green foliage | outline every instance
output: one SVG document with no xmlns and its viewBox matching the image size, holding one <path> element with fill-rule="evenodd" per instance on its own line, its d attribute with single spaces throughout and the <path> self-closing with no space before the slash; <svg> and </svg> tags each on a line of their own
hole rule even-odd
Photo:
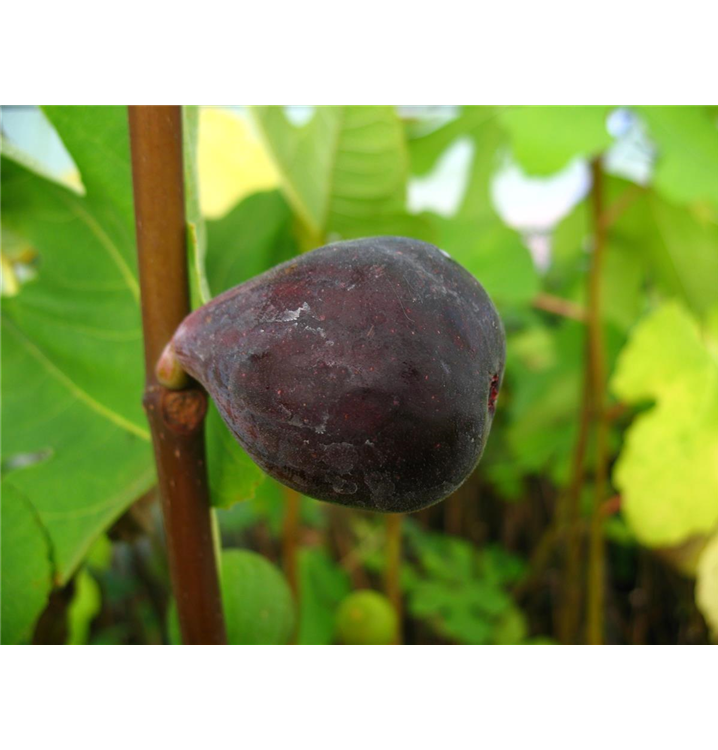
<svg viewBox="0 0 718 750">
<path fill-rule="evenodd" d="M 510 586 L 518 581 L 526 570 L 522 561 L 499 547 L 488 547 L 479 551 L 465 540 L 437 534 L 428 534 L 413 526 L 407 526 L 408 539 L 418 559 L 418 565 L 409 569 L 407 576 L 408 607 L 412 615 L 427 621 L 437 632 L 449 639 L 468 644 L 502 644 L 523 642 L 527 635 L 527 627 L 524 616 L 511 597 Z"/>
<path fill-rule="evenodd" d="M 584 346 L 584 334 L 582 325 L 573 321 L 566 321 L 551 329 L 538 324 L 514 336 L 515 345 L 508 352 L 507 375 L 513 384 L 512 399 L 508 406 L 509 420 L 506 438 L 511 449 L 512 465 L 520 467 L 526 473 L 548 471 L 560 480 L 565 475 L 575 436 L 577 422 L 576 413 L 580 402 L 582 382 L 581 368 Z"/>
<path fill-rule="evenodd" d="M 253 495 L 240 503 L 236 502 L 232 507 L 218 508 L 217 513 L 223 536 L 234 541 L 244 532 L 260 524 L 264 525 L 275 540 L 280 538 L 285 517 L 288 490 L 272 478 L 267 476 L 255 487 Z M 326 517 L 321 511 L 319 502 L 300 495 L 300 520 L 302 525 L 311 528 L 321 528 L 325 525 Z M 234 500 L 240 499 L 242 496 L 235 496 Z"/>
<path fill-rule="evenodd" d="M 539 278 L 529 252 L 518 234 L 501 223 L 497 217 L 493 215 L 484 220 L 470 219 L 444 219 L 438 216 L 432 218 L 438 230 L 437 243 L 459 263 L 481 280 L 483 285 L 500 310 L 529 303 L 539 290 Z"/>
<path fill-rule="evenodd" d="M 19 492 L 10 485 L 3 488 L 1 525 L 2 585 L 2 644 L 13 644 L 29 640 L 34 623 L 46 604 L 50 590 L 51 563 L 49 546 L 45 531 L 31 503 Z"/>
<path fill-rule="evenodd" d="M 71 645 L 77 645 L 87 643 L 91 623 L 101 609 L 101 593 L 99 585 L 86 569 L 82 569 L 75 578 L 75 593 L 67 614 L 69 633 L 67 643 Z"/>
<path fill-rule="evenodd" d="M 271 267 L 292 258 L 299 251 L 292 230 L 292 213 L 281 193 L 276 191 L 253 194 L 239 203 L 221 219 L 206 222 L 208 239 L 207 274 L 210 287 L 214 296 L 261 273 Z"/>
<path fill-rule="evenodd" d="M 605 150 L 612 142 L 606 127 L 606 122 L 610 109 L 606 107 L 561 106 L 508 107 L 502 114 L 502 121 L 509 133 L 513 153 L 518 161 L 529 173 L 546 175 L 560 170 L 576 157 L 590 158 Z"/>
<path fill-rule="evenodd" d="M 475 138 L 480 136 L 482 126 L 497 118 L 498 108 L 485 106 L 474 106 L 472 107 L 463 107 L 458 115 L 439 127 L 412 136 L 409 127 L 407 131 L 412 173 L 419 176 L 428 174 L 435 166 L 442 154 L 460 138 L 465 137 Z"/>
<path fill-rule="evenodd" d="M 622 494 L 624 513 L 639 541 L 653 546 L 678 544 L 694 534 L 709 532 L 718 521 L 718 365 L 703 343 L 698 326 L 688 313 L 676 303 L 667 303 L 642 321 L 635 329 L 620 358 L 612 380 L 612 388 L 615 394 L 630 403 L 639 403 L 654 399 L 655 405 L 637 418 L 629 430 L 614 475 L 615 481 Z"/>
<path fill-rule="evenodd" d="M 123 108 L 50 108 L 47 113 L 82 173 L 86 194 L 80 195 L 41 176 L 2 153 L 3 224 L 27 239 L 39 257 L 39 274 L 15 297 L 3 301 L 3 422 L 5 470 L 4 491 L 12 484 L 31 503 L 50 540 L 57 581 L 67 582 L 95 537 L 155 481 L 147 426 L 142 412 L 143 364 L 126 114 Z"/>
<path fill-rule="evenodd" d="M 258 107 L 252 113 L 279 179 L 279 189 L 248 195 L 221 218 L 205 222 L 200 209 L 197 156 L 200 133 L 196 108 L 184 110 L 189 261 L 194 305 L 326 241 L 376 234 L 403 234 L 435 242 L 479 279 L 499 306 L 507 331 L 507 370 L 491 438 L 481 465 L 482 491 L 519 504 L 540 502 L 527 488 L 540 480 L 542 501 L 549 504 L 565 490 L 574 449 L 586 359 L 584 324 L 531 308 L 540 292 L 584 308 L 594 231 L 588 199 L 579 200 L 552 231 L 549 269 L 538 270 L 522 234 L 506 224 L 493 207 L 492 186 L 498 171 L 513 159 L 530 174 L 547 175 L 610 150 L 614 142 L 606 127 L 609 107 L 462 107 L 436 127 L 432 121 L 402 119 L 394 107 L 318 107 L 305 125 L 292 125 L 282 108 Z M 2 642 L 27 642 L 52 589 L 74 579 L 75 595 L 68 612 L 70 642 L 85 642 L 98 606 L 108 607 L 128 595 L 106 534 L 114 521 L 156 481 L 149 434 L 141 406 L 143 363 L 127 121 L 124 108 L 48 107 L 45 112 L 80 172 L 74 188 L 3 141 L 2 150 L 3 301 Z M 718 132 L 713 108 L 640 107 L 632 110 L 645 124 L 656 157 L 646 186 L 606 174 L 608 225 L 601 302 L 611 396 L 630 408 L 610 426 L 611 492 L 621 493 L 621 512 L 606 523 L 606 536 L 614 548 L 663 547 L 705 537 L 707 547 L 698 560 L 698 604 L 715 630 L 715 536 L 718 490 Z M 402 572 L 410 616 L 425 621 L 443 639 L 466 643 L 531 643 L 525 614 L 513 601 L 510 590 L 523 573 L 523 563 L 492 545 L 478 549 L 467 540 L 424 533 L 407 522 L 408 561 Z M 270 550 L 278 549 L 285 509 L 284 490 L 252 464 L 211 406 L 206 432 L 211 490 L 225 540 L 245 545 L 260 528 Z M 223 557 L 223 589 L 235 642 L 286 642 L 294 631 L 292 601 L 279 571 L 250 553 L 233 551 Z M 298 555 L 301 602 L 297 632 L 299 643 L 331 643 L 338 607 L 351 591 L 348 576 L 325 545 L 313 544 Z M 407 199 L 412 177 L 429 178 L 449 148 L 461 141 L 471 146 L 466 186 L 453 215 L 412 214 Z M 362 520 L 358 554 L 373 575 L 383 567 L 383 526 Z M 314 535 L 326 534 L 327 519 L 319 503 L 302 498 L 301 521 Z M 98 642 L 122 642 L 128 629 L 113 626 L 92 637 Z M 585 492 L 589 493 L 595 455 L 590 437 Z M 151 622 L 144 603 L 136 619 Z M 161 637 L 156 623 L 147 626 L 156 641 Z M 95 577 L 103 584 L 100 603 Z"/>
<path fill-rule="evenodd" d="M 713 210 L 718 211 L 718 141 L 716 115 L 706 107 L 690 107 L 652 106 L 640 108 L 637 112 L 647 122 L 651 137 L 655 140 L 657 151 L 654 185 L 667 199 L 682 203 L 705 202 L 711 204 Z"/>
<path fill-rule="evenodd" d="M 346 238 L 391 232 L 370 230 L 387 219 L 403 215 L 408 164 L 408 158 L 401 124 L 394 107 L 319 107 L 309 122 L 301 127 L 292 126 L 281 107 L 257 107 L 255 111 L 256 118 L 280 172 L 283 190 L 294 211 L 303 224 L 311 245 L 316 246 L 334 235 Z"/>
<path fill-rule="evenodd" d="M 206 423 L 206 440 L 208 456 L 208 467 L 210 486 L 212 494 L 212 504 L 219 507 L 228 507 L 239 501 L 250 499 L 254 496 L 258 488 L 265 481 L 265 475 L 249 457 L 237 442 L 221 418 L 213 401 L 209 407 Z"/>
<path fill-rule="evenodd" d="M 300 616 L 297 640 L 299 644 L 325 645 L 333 642 L 335 631 L 335 619 L 338 606 L 349 593 L 350 585 L 348 574 L 338 566 L 326 551 L 318 548 L 302 548 L 299 553 L 299 570 Z"/>
<path fill-rule="evenodd" d="M 718 276 L 718 226 L 692 213 L 687 209 L 674 206 L 651 194 L 647 200 L 651 215 L 649 220 L 655 227 L 655 235 L 638 246 L 649 255 L 645 260 L 664 291 L 669 295 L 678 296 L 700 316 L 716 303 L 716 280 Z"/>
</svg>

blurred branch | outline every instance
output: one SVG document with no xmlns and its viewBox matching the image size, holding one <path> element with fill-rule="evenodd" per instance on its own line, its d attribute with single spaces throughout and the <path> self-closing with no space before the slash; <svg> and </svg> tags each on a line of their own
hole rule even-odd
<svg viewBox="0 0 718 750">
<path fill-rule="evenodd" d="M 628 405 L 622 402 L 618 402 L 609 407 L 606 409 L 605 414 L 606 418 L 609 423 L 616 421 L 622 417 L 623 415 L 627 413 L 629 409 Z"/>
<path fill-rule="evenodd" d="M 385 588 L 387 596 L 391 602 L 397 614 L 398 625 L 397 642 L 401 644 L 403 629 L 402 625 L 403 619 L 401 589 L 400 583 L 402 548 L 402 514 L 388 514 L 386 518 L 386 561 Z"/>
<path fill-rule="evenodd" d="M 362 556 L 366 551 L 361 543 L 354 546 L 352 536 L 348 528 L 347 517 L 349 510 L 332 504 L 328 509 L 331 531 L 337 554 L 338 562 L 350 577 L 353 589 L 371 588 L 371 583 L 362 564 Z"/>
<path fill-rule="evenodd" d="M 150 534 L 153 530 L 153 525 L 152 509 L 158 498 L 158 490 L 156 484 L 133 503 L 113 524 L 108 530 L 107 535 L 113 541 L 121 541 L 131 543 L 143 536 Z"/>
<path fill-rule="evenodd" d="M 588 331 L 590 386 L 593 415 L 596 423 L 596 460 L 594 486 L 594 498 L 590 529 L 587 590 L 587 613 L 586 636 L 589 644 L 603 643 L 605 543 L 603 536 L 604 515 L 603 508 L 607 486 L 607 457 L 608 423 L 605 410 L 605 360 L 603 330 L 601 323 L 601 277 L 605 253 L 607 220 L 604 211 L 604 175 L 600 157 L 592 162 L 593 184 L 590 197 L 591 213 L 594 230 L 594 244 L 588 282 Z"/>
<path fill-rule="evenodd" d="M 284 521 L 282 531 L 282 558 L 284 571 L 298 607 L 299 605 L 298 554 L 298 541 L 300 521 L 300 495 L 297 491 L 284 487 L 284 493 L 286 501 Z"/>
<path fill-rule="evenodd" d="M 580 527 L 580 501 L 585 475 L 585 462 L 590 424 L 591 410 L 591 393 L 589 363 L 589 348 L 587 344 L 582 398 L 577 435 L 571 467 L 571 478 L 563 502 L 563 507 L 559 508 L 559 529 L 566 529 L 567 535 L 564 589 L 557 626 L 560 643 L 571 644 L 576 641 L 581 603 L 581 589 L 580 580 L 582 541 Z"/>
<path fill-rule="evenodd" d="M 635 200 L 646 192 L 646 188 L 641 185 L 632 185 L 625 190 L 614 202 L 603 211 L 601 218 L 601 222 L 602 230 L 605 231 L 613 225 Z"/>
<path fill-rule="evenodd" d="M 620 495 L 616 494 L 603 502 L 601 505 L 601 512 L 604 517 L 608 517 L 614 515 L 620 511 L 622 500 Z"/>
<path fill-rule="evenodd" d="M 571 301 L 567 300 L 542 292 L 536 295 L 532 301 L 532 306 L 537 309 L 582 322 L 587 321 L 587 313 L 583 307 Z"/>
<path fill-rule="evenodd" d="M 605 553 L 603 535 L 603 520 L 613 511 L 604 504 L 607 481 L 607 435 L 609 419 L 620 415 L 621 409 L 613 410 L 609 418 L 605 408 L 605 372 L 603 331 L 601 323 L 601 276 L 605 253 L 607 228 L 644 189 L 628 189 L 607 213 L 604 207 L 604 177 L 600 158 L 592 162 L 593 184 L 590 199 L 594 241 L 587 291 L 588 307 L 582 318 L 587 324 L 584 380 L 578 430 L 572 463 L 570 483 L 558 509 L 556 527 L 546 540 L 546 549 L 540 549 L 543 565 L 553 545 L 566 534 L 565 573 L 562 598 L 557 625 L 559 640 L 563 643 L 575 643 L 577 634 L 581 602 L 581 556 L 582 540 L 580 510 L 580 502 L 585 476 L 585 462 L 591 418 L 596 422 L 596 466 L 593 509 L 589 529 L 588 583 L 587 588 L 587 639 L 589 643 L 601 643 L 603 639 L 603 617 Z"/>
</svg>

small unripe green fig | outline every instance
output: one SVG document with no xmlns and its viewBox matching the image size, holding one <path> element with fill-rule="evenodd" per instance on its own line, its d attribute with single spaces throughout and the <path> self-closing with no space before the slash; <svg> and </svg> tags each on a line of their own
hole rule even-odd
<svg viewBox="0 0 718 750">
<path fill-rule="evenodd" d="M 172 358 L 206 387 L 234 436 L 262 469 L 284 484 L 308 496 L 361 509 L 393 513 L 417 511 L 450 495 L 476 467 L 486 443 L 505 364 L 505 337 L 499 314 L 479 282 L 445 253 L 428 243 L 397 237 L 377 237 L 328 245 L 278 266 L 222 294 L 187 317 L 178 328 L 159 368 L 174 381 L 178 379 Z"/>
<path fill-rule="evenodd" d="M 336 633 L 338 641 L 346 645 L 389 645 L 395 643 L 398 633 L 398 618 L 395 610 L 386 596 L 372 590 L 360 590 L 352 593 L 344 599 L 337 610 L 336 621 Z"/>
</svg>

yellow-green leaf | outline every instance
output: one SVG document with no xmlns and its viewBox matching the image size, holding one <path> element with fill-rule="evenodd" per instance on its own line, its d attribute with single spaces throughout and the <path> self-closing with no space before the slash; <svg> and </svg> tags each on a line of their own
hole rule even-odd
<svg viewBox="0 0 718 750">
<path fill-rule="evenodd" d="M 661 307 L 638 325 L 620 356 L 611 385 L 616 396 L 630 403 L 638 403 L 653 400 L 656 404 L 637 417 L 627 434 L 623 449 L 614 471 L 614 480 L 621 493 L 626 518 L 639 540 L 648 545 L 659 546 L 675 545 L 692 535 L 710 532 L 718 520 L 718 366 L 703 342 L 696 322 L 679 304 L 672 302 Z"/>
</svg>

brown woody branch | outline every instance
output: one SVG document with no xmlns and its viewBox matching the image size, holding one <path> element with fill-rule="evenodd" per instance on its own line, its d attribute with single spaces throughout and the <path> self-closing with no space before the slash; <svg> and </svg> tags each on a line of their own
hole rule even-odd
<svg viewBox="0 0 718 750">
<path fill-rule="evenodd" d="M 189 286 L 186 253 L 186 231 L 182 155 L 181 107 L 136 106 L 129 109 L 135 211 L 145 351 L 146 388 L 143 402 L 151 429 L 166 533 L 170 571 L 183 642 L 187 644 L 226 644 L 226 637 L 211 527 L 209 495 L 205 457 L 203 425 L 207 402 L 206 394 L 195 382 L 182 391 L 170 391 L 158 383 L 155 370 L 158 359 L 179 324 L 190 310 Z"/>
</svg>

